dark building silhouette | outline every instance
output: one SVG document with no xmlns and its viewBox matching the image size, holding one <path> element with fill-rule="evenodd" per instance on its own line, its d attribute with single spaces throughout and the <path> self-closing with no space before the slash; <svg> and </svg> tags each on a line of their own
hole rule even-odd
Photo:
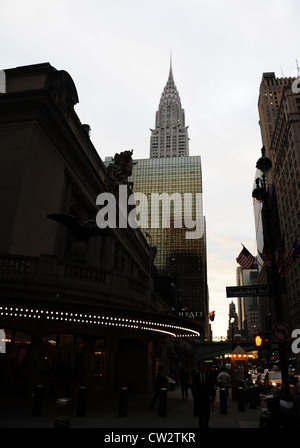
<svg viewBox="0 0 300 448">
<path fill-rule="evenodd" d="M 0 95 L 0 172 L 1 182 L 0 201 L 2 212 L 0 218 L 0 328 L 4 329 L 6 337 L 6 355 L 1 357 L 0 388 L 7 390 L 32 391 L 34 384 L 43 384 L 47 390 L 58 395 L 73 393 L 82 385 L 92 389 L 110 393 L 122 386 L 127 386 L 137 391 L 151 391 L 156 363 L 161 362 L 171 363 L 172 353 L 166 353 L 166 341 L 177 341 L 172 345 L 174 353 L 181 337 L 198 335 L 198 323 L 172 316 L 168 305 L 154 291 L 154 266 L 149 270 L 150 246 L 139 229 L 125 228 L 100 229 L 95 224 L 97 212 L 96 198 L 103 192 L 114 192 L 114 181 L 99 156 L 89 136 L 89 126 L 82 124 L 74 109 L 79 100 L 74 82 L 68 73 L 47 63 L 5 70 L 6 91 Z M 193 356 L 186 348 L 187 356 Z"/>
</svg>

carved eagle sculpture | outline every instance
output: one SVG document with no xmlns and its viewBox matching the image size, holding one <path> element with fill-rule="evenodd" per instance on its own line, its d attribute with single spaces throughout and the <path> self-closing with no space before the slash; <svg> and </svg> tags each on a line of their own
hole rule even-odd
<svg viewBox="0 0 300 448">
<path fill-rule="evenodd" d="M 92 237 L 106 234 L 107 229 L 102 229 L 97 226 L 94 221 L 88 220 L 81 224 L 77 218 L 69 214 L 57 213 L 52 214 L 48 214 L 47 217 L 66 226 L 71 233 L 75 241 L 82 241 L 87 242 Z"/>
</svg>

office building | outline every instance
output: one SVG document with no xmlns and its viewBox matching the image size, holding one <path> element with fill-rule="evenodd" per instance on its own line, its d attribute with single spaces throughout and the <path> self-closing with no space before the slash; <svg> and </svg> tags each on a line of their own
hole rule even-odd
<svg viewBox="0 0 300 448">
<path fill-rule="evenodd" d="M 295 78 L 276 78 L 275 73 L 273 72 L 267 72 L 262 74 L 262 80 L 260 86 L 258 103 L 259 119 L 259 123 L 261 132 L 262 142 L 266 150 L 267 155 L 269 156 L 273 155 L 269 153 L 276 122 L 281 102 L 282 95 L 285 87 L 291 85 Z"/>
<path fill-rule="evenodd" d="M 151 129 L 150 146 L 150 158 L 164 158 L 188 156 L 189 154 L 189 145 L 188 128 L 185 124 L 185 113 L 182 107 L 180 98 L 173 76 L 172 66 L 170 66 L 169 76 L 165 87 L 162 93 L 155 121 L 155 129 Z"/>
<path fill-rule="evenodd" d="M 287 306 L 287 314 L 281 318 L 290 324 L 290 329 L 298 328 L 300 324 L 300 272 L 299 265 L 294 258 L 290 264 L 288 256 L 295 242 L 299 243 L 300 227 L 300 185 L 299 180 L 300 164 L 300 94 L 291 89 L 296 78 L 276 78 L 275 73 L 264 73 L 260 87 L 258 107 L 262 140 L 267 156 L 272 160 L 272 168 L 267 177 L 267 187 L 272 206 L 272 237 L 275 250 L 284 244 L 285 254 L 285 263 L 280 269 L 281 281 L 283 285 L 284 302 Z M 263 303 L 264 311 L 262 318 L 262 324 L 266 319 L 268 310 L 266 301 L 261 298 L 259 303 Z M 258 249 L 262 252 L 263 248 L 260 242 Z M 261 274 L 267 281 L 263 268 Z"/>
<path fill-rule="evenodd" d="M 300 125 L 300 95 L 293 92 L 290 84 L 284 88 L 282 96 L 281 105 L 274 130 L 273 137 L 270 148 L 273 164 L 272 170 L 273 176 L 273 183 L 276 193 L 279 219 L 282 236 L 284 240 L 287 257 L 295 242 L 298 248 L 300 233 Z M 284 267 L 283 274 L 285 275 L 289 305 L 289 313 L 291 328 L 299 328 L 300 322 L 300 268 L 299 263 L 293 261 L 290 265 L 286 257 L 286 263 Z"/>
<path fill-rule="evenodd" d="M 229 304 L 228 324 L 227 337 L 229 341 L 231 341 L 233 347 L 235 340 L 240 338 L 239 329 L 238 318 L 238 314 L 236 311 L 236 306 L 233 301 Z"/>
<path fill-rule="evenodd" d="M 259 327 L 258 322 L 258 300 L 256 296 L 254 297 L 238 297 L 237 301 L 238 311 L 238 328 L 239 332 L 245 339 L 251 340 L 251 337 L 257 332 Z M 241 266 L 237 268 L 237 286 L 246 286 L 257 285 L 258 279 L 258 268 L 250 269 L 246 269 Z"/>
<path fill-rule="evenodd" d="M 148 214 L 148 221 L 141 226 L 142 230 L 155 249 L 155 257 L 154 262 L 159 274 L 158 289 L 170 304 L 177 315 L 197 320 L 202 326 L 202 337 L 210 337 L 209 323 L 208 319 L 209 313 L 207 278 L 206 237 L 205 219 L 203 215 L 202 194 L 202 169 L 200 156 L 189 156 L 189 146 L 188 130 L 185 124 L 184 110 L 182 109 L 179 94 L 174 82 L 172 67 L 170 67 L 169 77 L 160 100 L 159 109 L 156 113 L 156 124 L 155 129 L 151 130 L 150 149 L 150 159 L 144 159 L 134 160 L 135 164 L 130 179 L 134 184 L 133 189 L 134 193 L 144 193 L 147 197 L 146 207 Z M 171 199 L 169 208 L 170 218 L 166 225 L 164 221 L 166 214 L 162 205 L 158 207 L 150 200 L 156 195 L 167 195 L 167 202 Z M 191 207 L 187 208 L 188 200 L 187 194 L 191 197 Z M 157 219 L 158 226 L 152 224 Z M 197 226 L 192 226 L 197 220 Z"/>
<path fill-rule="evenodd" d="M 141 192 L 146 195 L 148 199 L 145 205 L 147 212 L 142 212 L 144 216 L 148 215 L 148 222 L 143 224 L 142 230 L 155 249 L 155 256 L 154 263 L 161 277 L 169 279 L 166 289 L 170 288 L 168 302 L 176 311 L 178 315 L 194 318 L 202 323 L 207 332 L 208 305 L 206 255 L 206 237 L 205 220 L 203 216 L 201 195 L 202 191 L 201 160 L 199 156 L 163 159 L 142 159 L 136 160 L 130 180 L 134 183 L 134 192 Z M 189 227 L 189 216 L 182 213 L 180 217 L 176 210 L 176 204 L 168 199 L 175 193 L 182 202 L 182 210 L 184 206 L 185 193 L 191 194 L 193 204 L 191 209 L 193 222 L 198 218 L 197 231 L 186 226 L 185 221 Z M 153 202 L 155 194 L 167 193 L 166 202 L 170 215 L 169 225 L 165 227 L 162 220 L 167 216 L 163 210 L 163 201 L 158 209 Z M 157 227 L 150 226 L 155 217 L 155 213 L 159 213 Z M 198 195 L 198 206 L 196 212 L 196 195 Z M 190 240 L 189 236 L 198 236 Z M 179 227 L 178 217 L 181 222 Z"/>
</svg>

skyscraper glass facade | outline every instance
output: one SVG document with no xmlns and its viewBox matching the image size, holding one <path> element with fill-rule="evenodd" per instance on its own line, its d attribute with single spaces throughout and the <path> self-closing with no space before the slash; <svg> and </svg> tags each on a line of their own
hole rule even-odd
<svg viewBox="0 0 300 448">
<path fill-rule="evenodd" d="M 180 157 L 152 159 L 144 159 L 134 160 L 135 164 L 133 168 L 132 176 L 128 179 L 134 183 L 133 188 L 133 193 L 142 193 L 148 198 L 145 204 L 140 203 L 140 214 L 149 216 L 147 223 L 143 222 L 142 229 L 152 246 L 156 246 L 156 254 L 154 263 L 160 275 L 169 280 L 170 301 L 178 314 L 204 321 L 208 314 L 208 305 L 206 259 L 206 243 L 205 220 L 203 215 L 202 198 L 202 181 L 201 160 L 200 156 L 192 156 L 188 157 Z M 181 199 L 181 201 L 169 200 L 170 206 L 164 209 L 162 200 L 157 208 L 157 194 L 165 193 L 168 198 Z M 198 217 L 198 232 L 193 234 L 189 217 L 195 222 Z M 191 207 L 185 208 L 187 196 L 191 199 Z M 171 219 L 166 219 L 168 214 Z M 156 222 L 156 226 L 150 225 Z"/>
</svg>

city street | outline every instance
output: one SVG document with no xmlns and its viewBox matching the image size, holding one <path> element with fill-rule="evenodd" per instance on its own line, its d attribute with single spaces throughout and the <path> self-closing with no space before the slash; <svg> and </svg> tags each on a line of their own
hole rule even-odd
<svg viewBox="0 0 300 448">
<path fill-rule="evenodd" d="M 127 417 L 119 417 L 119 400 L 117 396 L 109 399 L 101 399 L 96 396 L 87 398 L 85 417 L 76 417 L 76 402 L 71 402 L 71 407 L 58 411 L 55 404 L 55 397 L 48 397 L 43 400 L 41 416 L 31 416 L 31 400 L 17 400 L 16 398 L 2 401 L 0 413 L 0 428 L 55 428 L 55 419 L 61 415 L 70 418 L 70 428 L 149 428 L 188 429 L 198 429 L 198 418 L 194 416 L 193 405 L 193 400 L 190 393 L 188 399 L 182 400 L 181 395 L 181 389 L 178 385 L 174 391 L 169 391 L 167 399 L 167 412 L 165 417 L 159 416 L 159 402 L 153 410 L 148 409 L 152 396 L 148 395 L 129 394 L 127 413 Z M 220 414 L 219 391 L 218 389 L 214 407 L 210 419 L 209 428 L 260 428 L 259 420 L 261 413 L 260 408 L 252 409 L 246 404 L 244 412 L 238 410 L 238 403 L 230 398 L 227 403 L 227 414 Z"/>
</svg>

